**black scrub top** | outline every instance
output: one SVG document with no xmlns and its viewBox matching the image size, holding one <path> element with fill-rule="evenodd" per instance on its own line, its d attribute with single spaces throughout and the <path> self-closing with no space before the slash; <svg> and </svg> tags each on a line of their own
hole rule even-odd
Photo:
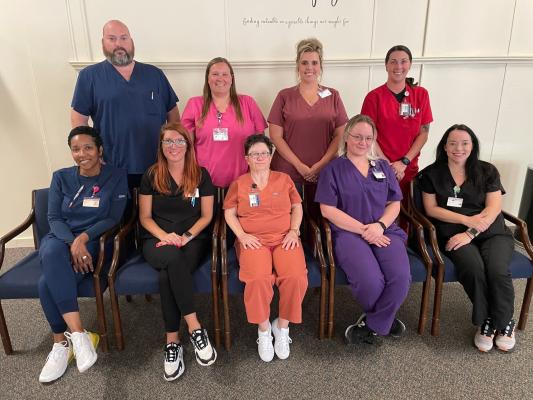
<svg viewBox="0 0 533 400">
<path fill-rule="evenodd" d="M 500 176 L 496 167 L 489 163 L 484 161 L 479 161 L 479 170 L 478 183 L 475 187 L 472 180 L 467 179 L 460 187 L 457 197 L 463 199 L 461 207 L 448 206 L 448 198 L 455 196 L 453 187 L 457 186 L 447 164 L 434 163 L 421 171 L 416 177 L 419 187 L 423 192 L 436 195 L 437 206 L 463 215 L 472 216 L 480 213 L 485 207 L 486 194 L 492 192 L 500 191 L 505 195 L 505 191 L 500 181 Z M 458 233 L 466 231 L 467 227 L 461 224 L 450 223 L 431 218 L 432 221 L 436 228 L 440 243 L 446 241 L 451 237 Z M 484 232 L 477 237 L 481 239 L 487 238 L 496 234 L 511 234 L 505 225 L 503 215 L 500 213 L 491 226 Z"/>
<path fill-rule="evenodd" d="M 198 187 L 199 197 L 183 197 L 183 192 L 171 177 L 171 195 L 161 194 L 155 189 L 153 176 L 147 171 L 142 178 L 140 188 L 140 194 L 145 195 L 152 195 L 152 217 L 159 227 L 168 233 L 173 232 L 181 235 L 192 227 L 201 216 L 201 197 L 214 195 L 215 189 L 213 185 L 209 174 L 206 169 L 201 167 L 201 179 Z M 143 239 L 154 238 L 150 233 L 143 229 Z M 203 238 L 209 236 L 206 228 L 196 237 Z"/>
</svg>

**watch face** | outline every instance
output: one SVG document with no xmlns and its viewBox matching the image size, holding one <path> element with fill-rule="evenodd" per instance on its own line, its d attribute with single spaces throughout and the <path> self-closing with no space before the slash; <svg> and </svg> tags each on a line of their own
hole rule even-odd
<svg viewBox="0 0 533 400">
<path fill-rule="evenodd" d="M 189 231 L 185 231 L 183 235 L 187 237 L 191 237 L 192 235 Z"/>
</svg>

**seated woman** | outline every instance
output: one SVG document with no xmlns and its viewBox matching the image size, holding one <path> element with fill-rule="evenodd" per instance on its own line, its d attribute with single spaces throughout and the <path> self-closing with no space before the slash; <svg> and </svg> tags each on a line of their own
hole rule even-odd
<svg viewBox="0 0 533 400">
<path fill-rule="evenodd" d="M 210 343 L 206 329 L 202 327 L 197 317 L 193 296 L 193 273 L 199 266 L 209 249 L 210 239 L 206 228 L 212 220 L 213 212 L 214 190 L 209 173 L 197 164 L 194 150 L 190 135 L 180 123 L 168 123 L 162 126 L 160 133 L 160 140 L 156 163 L 148 169 L 141 180 L 139 202 L 139 220 L 144 229 L 143 255 L 150 265 L 159 271 L 161 303 L 166 332 L 166 345 L 164 349 L 164 377 L 168 382 L 178 378 L 184 373 L 183 348 L 178 335 L 182 314 L 186 323 L 197 361 L 202 366 L 209 366 L 215 362 L 217 353 Z"/>
<path fill-rule="evenodd" d="M 269 138 L 263 135 L 252 135 L 244 143 L 245 156 L 251 172 L 241 176 L 231 184 L 224 202 L 225 216 L 227 223 L 237 237 L 235 245 L 240 266 L 239 279 L 245 283 L 244 299 L 248 322 L 258 325 L 258 351 L 261 359 L 266 362 L 272 361 L 274 353 L 281 359 L 286 359 L 290 353 L 289 322 L 301 324 L 302 318 L 301 306 L 307 287 L 307 273 L 302 245 L 299 239 L 299 229 L 303 214 L 301 199 L 292 180 L 285 173 L 270 171 L 270 164 L 273 146 Z M 274 281 L 279 289 L 279 317 L 270 324 L 270 306 L 273 296 L 273 287 Z M 276 343 L 272 344 L 272 332 Z"/>
<path fill-rule="evenodd" d="M 444 134 L 437 147 L 435 162 L 420 172 L 417 178 L 422 191 L 425 212 L 434 222 L 440 247 L 453 262 L 458 279 L 473 304 L 472 323 L 478 327 L 474 340 L 475 346 L 482 352 L 491 351 L 494 342 L 499 350 L 506 351 L 512 350 L 515 344 L 514 299 L 514 290 L 509 268 L 514 248 L 513 238 L 505 225 L 501 209 L 502 196 L 505 192 L 501 184 L 498 171 L 492 164 L 479 160 L 479 142 L 473 131 L 465 125 L 453 125 Z"/>
<path fill-rule="evenodd" d="M 199 164 L 207 169 L 212 178 L 213 184 L 217 187 L 226 188 L 236 179 L 247 171 L 247 166 L 245 161 L 241 156 L 243 145 L 248 136 L 263 132 L 267 126 L 266 120 L 253 98 L 247 95 L 237 93 L 235 78 L 232 66 L 226 58 L 216 57 L 207 64 L 203 90 L 203 96 L 192 97 L 187 103 L 182 115 L 181 122 L 192 133 L 195 149 Z"/>
<path fill-rule="evenodd" d="M 357 115 L 348 121 L 340 147 L 341 157 L 330 162 L 322 171 L 319 178 L 315 199 L 320 205 L 321 212 L 331 223 L 335 257 L 346 276 L 354 297 L 364 310 L 364 314 L 353 324 L 346 329 L 345 334 L 348 343 L 362 342 L 372 344 L 376 342 L 377 336 L 391 335 L 398 338 L 405 329 L 404 324 L 395 316 L 407 295 L 410 283 L 410 268 L 405 245 L 406 235 L 394 222 L 399 214 L 402 195 L 394 173 L 388 162 L 375 158 L 376 129 L 372 119 L 363 115 Z"/>
<path fill-rule="evenodd" d="M 128 192 L 126 171 L 100 163 L 103 152 L 101 136 L 94 128 L 87 126 L 80 126 L 73 129 L 68 136 L 68 143 L 73 158 L 77 166 L 61 169 L 54 172 L 50 186 L 48 204 L 48 220 L 51 230 L 42 240 L 39 250 L 42 274 L 39 284 L 39 295 L 44 312 L 53 332 L 54 345 L 39 376 L 39 382 L 48 383 L 62 377 L 70 361 L 75 357 L 79 372 L 83 372 L 90 368 L 97 360 L 96 349 L 100 336 L 84 329 L 80 317 L 77 299 L 78 287 L 84 280 L 92 280 L 92 272 L 98 256 L 98 241 L 100 235 L 120 222 L 126 204 Z"/>
</svg>

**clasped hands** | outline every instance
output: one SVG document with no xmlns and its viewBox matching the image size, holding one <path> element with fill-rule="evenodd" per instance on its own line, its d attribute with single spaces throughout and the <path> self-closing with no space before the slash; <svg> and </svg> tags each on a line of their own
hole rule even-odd
<svg viewBox="0 0 533 400">
<path fill-rule="evenodd" d="M 178 247 L 182 247 L 186 245 L 192 238 L 190 238 L 184 235 L 179 235 L 174 232 L 171 232 L 164 235 L 164 236 L 160 238 L 160 242 L 156 243 L 156 247 L 159 247 L 167 245 L 172 245 Z"/>
<path fill-rule="evenodd" d="M 370 244 L 374 245 L 378 247 L 387 247 L 391 241 L 388 237 L 384 235 L 384 231 L 379 223 L 370 223 L 372 224 L 363 225 L 361 229 L 361 237 Z"/>
<path fill-rule="evenodd" d="M 492 222 L 488 219 L 488 215 L 484 210 L 481 213 L 470 217 L 466 217 L 466 227 L 476 229 L 479 233 L 486 231 L 490 226 Z M 470 235 L 465 232 L 463 232 L 455 235 L 450 238 L 446 244 L 445 249 L 447 251 L 457 250 L 463 246 L 470 243 L 473 239 Z"/>
<path fill-rule="evenodd" d="M 247 233 L 243 233 L 237 237 L 244 249 L 257 249 L 263 246 L 262 245 L 259 239 L 253 235 Z M 282 241 L 282 248 L 287 250 L 293 249 L 300 246 L 299 239 L 297 233 L 293 230 L 289 230 L 285 235 Z"/>
</svg>

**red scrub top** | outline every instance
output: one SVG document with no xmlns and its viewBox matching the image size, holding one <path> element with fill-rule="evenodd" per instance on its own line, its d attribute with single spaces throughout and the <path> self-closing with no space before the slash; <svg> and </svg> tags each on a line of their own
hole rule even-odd
<svg viewBox="0 0 533 400">
<path fill-rule="evenodd" d="M 399 160 L 407 154 L 418 134 L 422 125 L 430 124 L 433 120 L 428 93 L 425 88 L 417 86 L 415 87 L 407 86 L 408 95 L 405 100 L 416 110 L 415 116 L 405 118 L 399 115 L 399 108 L 400 104 L 390 89 L 385 84 L 367 93 L 360 113 L 372 118 L 376 125 L 378 134 L 377 141 L 384 155 L 392 162 Z M 410 181 L 418 171 L 418 154 L 407 167 L 404 180 Z"/>
</svg>

